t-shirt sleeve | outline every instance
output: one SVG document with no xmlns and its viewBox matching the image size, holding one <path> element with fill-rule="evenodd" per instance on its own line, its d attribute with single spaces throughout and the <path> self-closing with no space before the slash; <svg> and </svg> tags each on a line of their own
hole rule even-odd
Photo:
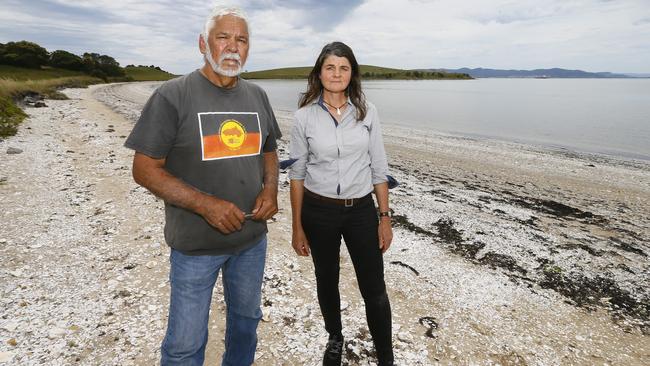
<svg viewBox="0 0 650 366">
<path fill-rule="evenodd" d="M 264 105 L 267 110 L 270 117 L 269 125 L 269 133 L 264 143 L 263 148 L 263 152 L 271 152 L 277 150 L 277 144 L 276 140 L 282 137 L 282 134 L 273 111 L 267 96 L 266 93 L 262 93 L 264 102 Z"/>
<path fill-rule="evenodd" d="M 175 107 L 161 94 L 157 91 L 155 91 L 145 105 L 139 118 L 124 145 L 127 147 L 156 159 L 165 158 L 175 142 L 178 125 L 178 113 Z"/>
<path fill-rule="evenodd" d="M 292 180 L 304 180 L 306 176 L 306 169 L 309 152 L 309 148 L 304 126 L 297 112 L 294 116 L 294 121 L 291 132 L 291 139 L 289 147 L 290 151 L 290 159 L 297 159 L 291 166 L 291 170 L 288 177 Z"/>
</svg>

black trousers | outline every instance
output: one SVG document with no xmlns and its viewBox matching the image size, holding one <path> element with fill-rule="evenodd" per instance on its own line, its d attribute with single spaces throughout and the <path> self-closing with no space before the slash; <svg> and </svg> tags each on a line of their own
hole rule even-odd
<svg viewBox="0 0 650 366">
<path fill-rule="evenodd" d="M 340 307 L 339 278 L 339 261 L 341 237 L 344 239 L 353 264 L 361 294 L 364 300 L 368 325 L 377 353 L 379 365 L 393 361 L 391 311 L 384 280 L 383 257 L 378 245 L 378 220 L 373 200 L 370 194 L 351 208 L 321 201 L 306 195 L 304 195 L 301 220 L 310 247 L 315 269 L 318 298 L 326 329 L 329 334 L 340 334 L 342 330 Z"/>
</svg>

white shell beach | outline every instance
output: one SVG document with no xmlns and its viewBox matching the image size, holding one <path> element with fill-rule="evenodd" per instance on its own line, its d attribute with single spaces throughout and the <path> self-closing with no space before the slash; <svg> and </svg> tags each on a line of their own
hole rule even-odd
<svg viewBox="0 0 650 366">
<path fill-rule="evenodd" d="M 402 127 L 384 126 L 384 136 L 392 174 L 401 184 L 391 191 L 395 240 L 385 256 L 385 274 L 392 306 L 396 362 L 401 365 L 648 365 L 650 355 L 650 163 L 425 132 Z M 0 141 L 0 304 L 0 365 L 149 365 L 159 363 L 159 346 L 165 331 L 168 299 L 168 251 L 163 238 L 164 203 L 131 180 L 131 151 L 122 146 L 151 90 L 148 83 L 127 83 L 64 90 L 71 100 L 46 100 L 47 107 L 26 109 L 30 117 L 21 125 L 18 135 Z M 264 319 L 260 324 L 256 365 L 318 365 L 327 339 L 318 307 L 311 258 L 297 257 L 291 247 L 291 221 L 287 174 L 280 175 L 279 212 L 269 224 L 269 248 L 263 292 Z M 363 305 L 349 258 L 343 249 L 341 281 L 345 343 L 344 365 L 374 365 Z M 223 347 L 224 309 L 221 283 L 215 289 L 206 364 L 218 364 Z M 275 111 L 284 133 L 279 150 L 281 159 L 286 159 L 292 115 Z M 22 150 L 19 154 L 4 154 L 10 147 Z"/>
</svg>

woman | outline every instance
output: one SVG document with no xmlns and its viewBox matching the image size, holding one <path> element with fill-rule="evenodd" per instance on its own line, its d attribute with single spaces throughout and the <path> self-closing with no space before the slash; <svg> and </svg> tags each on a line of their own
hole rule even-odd
<svg viewBox="0 0 650 366">
<path fill-rule="evenodd" d="M 309 76 L 307 90 L 302 96 L 292 129 L 291 158 L 296 159 L 291 169 L 292 245 L 298 255 L 307 256 L 311 253 L 315 268 L 319 303 L 329 337 L 322 365 L 340 365 L 343 343 L 339 288 L 339 248 L 343 237 L 355 269 L 360 290 L 365 304 L 367 322 L 376 348 L 379 365 L 393 365 L 391 310 L 384 282 L 382 254 L 389 248 L 392 240 L 392 232 L 388 196 L 387 173 L 388 169 L 376 107 L 365 100 L 361 87 L 359 66 L 351 49 L 341 42 L 333 42 L 323 48 Z M 375 209 L 371 191 L 377 196 L 379 214 Z"/>
</svg>

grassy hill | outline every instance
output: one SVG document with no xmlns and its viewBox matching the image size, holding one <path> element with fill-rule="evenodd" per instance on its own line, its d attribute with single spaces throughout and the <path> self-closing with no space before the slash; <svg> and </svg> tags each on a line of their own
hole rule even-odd
<svg viewBox="0 0 650 366">
<path fill-rule="evenodd" d="M 289 68 L 283 68 L 249 72 L 242 73 L 242 77 L 246 79 L 306 79 L 312 67 L 291 67 Z"/>
<path fill-rule="evenodd" d="M 466 74 L 460 73 L 430 72 L 418 70 L 407 70 L 390 68 L 368 65 L 360 65 L 360 71 L 363 79 L 398 79 L 402 80 L 435 79 L 472 79 L 472 77 Z M 243 73 L 242 76 L 246 79 L 306 79 L 313 67 L 309 66 L 307 67 L 299 67 L 283 68 L 250 72 Z"/>
<path fill-rule="evenodd" d="M 0 64 L 0 79 L 11 79 L 16 81 L 39 80 L 73 77 L 88 77 L 87 74 L 81 71 L 75 71 L 49 67 L 43 67 L 40 69 L 25 68 Z M 153 67 L 145 66 L 129 66 L 124 68 L 126 75 L 126 80 L 141 81 L 166 81 L 177 76 L 170 73 Z"/>
<path fill-rule="evenodd" d="M 128 66 L 123 69 L 126 73 L 127 77 L 131 77 L 133 81 L 165 81 L 173 78 L 178 76 L 162 70 L 158 69 L 154 67 L 144 66 Z"/>
<path fill-rule="evenodd" d="M 0 64 L 0 78 L 5 79 L 11 79 L 19 81 L 30 80 L 40 80 L 66 77 L 83 76 L 87 76 L 86 74 L 80 71 L 75 71 L 55 68 L 47 67 L 40 69 L 32 69 Z"/>
</svg>

